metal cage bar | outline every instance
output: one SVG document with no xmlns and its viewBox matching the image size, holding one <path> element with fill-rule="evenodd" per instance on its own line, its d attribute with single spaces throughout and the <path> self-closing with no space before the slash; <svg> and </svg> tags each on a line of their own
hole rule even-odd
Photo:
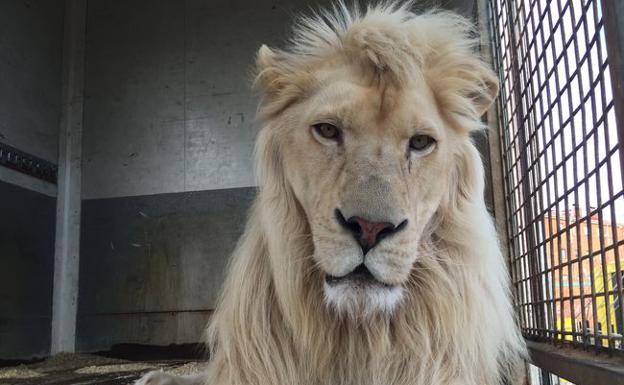
<svg viewBox="0 0 624 385">
<path fill-rule="evenodd" d="M 530 340 L 584 348 L 619 356 L 624 352 L 624 306 L 622 260 L 624 256 L 624 116 L 624 28 L 619 17 L 624 17 L 624 3 L 603 0 L 486 0 L 492 58 L 501 86 L 497 112 L 499 153 L 503 184 L 504 208 L 507 223 L 505 236 L 514 292 L 514 303 L 524 337 Z"/>
</svg>

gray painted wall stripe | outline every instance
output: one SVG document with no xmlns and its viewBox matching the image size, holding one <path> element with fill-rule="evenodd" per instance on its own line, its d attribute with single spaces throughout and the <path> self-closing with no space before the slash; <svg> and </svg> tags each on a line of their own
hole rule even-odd
<svg viewBox="0 0 624 385">
<path fill-rule="evenodd" d="M 256 188 L 241 188 L 106 199 L 84 200 L 82 208 L 81 253 L 80 272 L 81 278 L 77 327 L 77 350 L 85 352 L 105 350 L 117 343 L 135 343 L 161 345 L 176 343 L 199 342 L 211 309 L 215 306 L 230 255 L 245 225 L 256 192 Z"/>
</svg>

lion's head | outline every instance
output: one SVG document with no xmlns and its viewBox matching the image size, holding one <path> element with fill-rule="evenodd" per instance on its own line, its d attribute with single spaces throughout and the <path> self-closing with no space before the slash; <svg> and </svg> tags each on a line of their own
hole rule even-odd
<svg viewBox="0 0 624 385">
<path fill-rule="evenodd" d="M 404 288 L 422 248 L 421 241 L 429 238 L 436 218 L 454 203 L 452 193 L 462 188 L 458 170 L 465 168 L 467 148 L 472 146 L 469 132 L 479 127 L 478 119 L 495 97 L 496 81 L 493 73 L 472 51 L 467 22 L 449 13 L 432 13 L 418 16 L 400 11 L 382 15 L 372 11 L 365 17 L 339 21 L 330 17 L 303 20 L 299 25 L 291 49 L 282 52 L 262 46 L 258 55 L 258 83 L 264 93 L 263 113 L 267 123 L 260 144 L 270 143 L 278 154 L 284 181 L 305 215 L 313 244 L 313 259 L 323 281 L 324 299 L 336 310 L 354 315 L 390 312 L 402 301 Z"/>
</svg>

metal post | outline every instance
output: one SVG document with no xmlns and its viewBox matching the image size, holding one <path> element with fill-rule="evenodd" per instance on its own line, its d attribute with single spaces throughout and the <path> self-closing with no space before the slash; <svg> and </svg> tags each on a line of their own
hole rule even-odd
<svg viewBox="0 0 624 385">
<path fill-rule="evenodd" d="M 614 104 L 619 144 L 621 167 L 622 176 L 624 180 L 624 22 L 624 2 L 620 0 L 601 0 L 603 16 L 605 23 L 605 32 L 607 44 L 607 51 L 612 84 Z"/>
<path fill-rule="evenodd" d="M 75 351 L 76 318 L 77 308 L 79 268 L 79 248 L 81 201 L 81 165 L 83 109 L 84 58 L 86 19 L 86 0 L 66 0 L 65 7 L 63 67 L 62 112 L 59 136 L 59 160 L 57 206 L 52 324 L 51 354 Z"/>
<path fill-rule="evenodd" d="M 499 187 L 504 185 L 502 160 L 500 154 L 500 139 L 498 133 L 496 102 L 489 109 L 486 116 L 488 127 L 487 137 L 490 175 L 490 184 L 492 191 L 492 200 L 494 212 L 494 217 L 498 235 L 503 254 L 507 259 L 507 265 L 509 270 L 511 270 L 511 260 L 507 240 L 507 219 L 505 209 L 505 198 L 504 189 Z M 489 63 L 493 63 L 492 48 L 491 50 L 489 20 L 487 10 L 487 0 L 477 0 L 478 20 L 481 44 L 481 53 L 484 59 Z"/>
<path fill-rule="evenodd" d="M 622 179 L 624 182 L 624 22 L 624 1 L 618 0 L 601 0 L 605 29 L 606 44 L 613 94 L 614 108 L 616 121 L 620 162 L 620 171 L 622 175 Z M 615 305 L 616 315 L 616 319 L 624 320 L 624 275 L 622 272 L 622 264 L 620 252 L 620 247 L 616 246 L 614 250 L 616 269 L 613 288 L 616 293 L 614 297 L 616 302 L 619 306 Z M 617 239 L 617 220 L 612 206 L 612 212 L 611 225 L 613 240 Z M 613 331 L 624 335 L 624 330 L 615 330 Z M 624 347 L 624 341 L 620 340 L 620 344 Z M 606 329 L 610 331 L 608 323 Z"/>
<path fill-rule="evenodd" d="M 529 179 L 529 163 L 533 161 L 528 159 L 527 148 L 529 144 L 525 130 L 526 128 L 523 122 L 525 115 L 520 87 L 516 86 L 513 90 L 516 98 L 516 107 L 518 111 L 515 117 L 517 122 L 518 130 L 518 140 L 524 148 L 520 153 L 520 166 L 523 200 L 526 204 L 526 208 L 523 210 L 525 219 L 528 248 L 527 252 L 530 265 L 530 283 L 533 303 L 540 304 L 544 303 L 544 289 L 541 282 L 540 275 L 539 257 L 537 254 L 537 238 L 532 224 L 535 213 L 531 196 L 531 187 Z M 522 84 L 520 80 L 520 64 L 518 55 L 516 51 L 520 46 L 520 37 L 516 34 L 515 26 L 511 25 L 509 27 L 513 49 L 511 50 L 513 75 L 515 84 L 518 85 Z M 546 316 L 542 307 L 538 305 L 533 308 L 534 313 L 533 317 L 537 330 L 543 331 L 546 327 Z M 516 18 L 516 10 L 510 1 L 506 5 L 508 14 Z"/>
</svg>

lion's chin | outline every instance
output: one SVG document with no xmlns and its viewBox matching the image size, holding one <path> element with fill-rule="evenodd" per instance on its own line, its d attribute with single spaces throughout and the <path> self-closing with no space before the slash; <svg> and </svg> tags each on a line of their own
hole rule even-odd
<svg viewBox="0 0 624 385">
<path fill-rule="evenodd" d="M 393 286 L 375 282 L 365 283 L 349 281 L 331 283 L 326 280 L 324 284 L 324 291 L 325 303 L 338 314 L 356 320 L 369 318 L 378 315 L 387 316 L 391 316 L 404 297 L 404 289 L 400 286 Z"/>
</svg>

